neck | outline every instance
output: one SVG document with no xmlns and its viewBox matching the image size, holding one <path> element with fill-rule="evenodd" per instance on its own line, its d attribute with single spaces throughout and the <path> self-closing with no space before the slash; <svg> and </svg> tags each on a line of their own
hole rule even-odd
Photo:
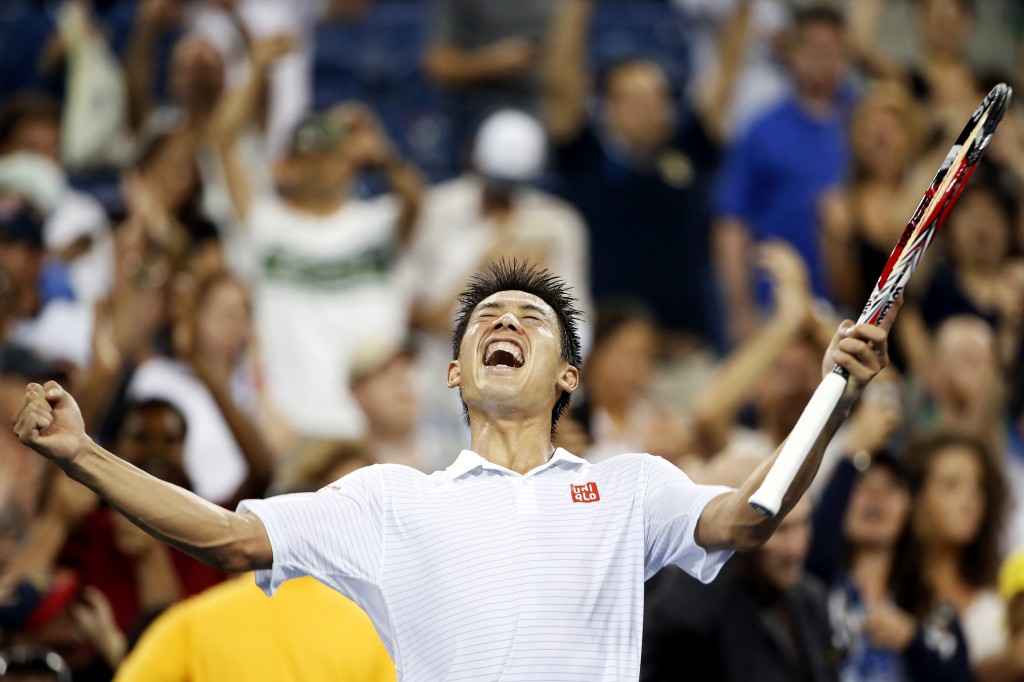
<svg viewBox="0 0 1024 682">
<path fill-rule="evenodd" d="M 345 197 L 341 192 L 335 193 L 311 193 L 298 192 L 285 195 L 284 200 L 288 205 L 300 211 L 319 216 L 328 216 L 340 210 L 345 202 Z"/>
<path fill-rule="evenodd" d="M 850 572 L 866 602 L 874 602 L 885 598 L 888 591 L 888 585 L 891 569 L 893 556 L 890 548 L 868 548 L 858 550 L 850 568 Z"/>
<path fill-rule="evenodd" d="M 608 415 L 616 424 L 621 425 L 625 420 L 629 412 L 627 401 L 621 400 L 621 396 L 614 391 L 605 391 L 597 384 L 590 384 L 588 389 L 592 405 L 608 414 Z"/>
<path fill-rule="evenodd" d="M 943 547 L 930 547 L 925 550 L 925 557 L 924 564 L 927 568 L 928 573 L 932 583 L 940 594 L 944 593 L 951 587 L 962 584 L 960 573 L 960 557 L 959 552 L 955 547 Z"/>
<path fill-rule="evenodd" d="M 382 425 L 370 423 L 365 439 L 372 449 L 375 446 L 380 446 L 392 448 L 415 444 L 416 440 L 414 437 L 415 429 L 402 430 L 396 429 L 390 429 Z"/>
<path fill-rule="evenodd" d="M 819 119 L 827 119 L 833 116 L 836 112 L 836 93 L 819 91 L 811 88 L 804 88 L 797 91 L 797 99 L 800 105 L 812 118 Z"/>
<path fill-rule="evenodd" d="M 201 352 L 201 360 L 205 369 L 218 379 L 229 383 L 235 368 L 235 363 L 231 357 L 226 354 L 207 351 Z"/>
<path fill-rule="evenodd" d="M 555 450 L 551 440 L 551 426 L 549 414 L 528 416 L 496 417 L 470 412 L 471 433 L 471 449 L 489 461 L 510 470 L 523 474 L 547 462 Z"/>
</svg>

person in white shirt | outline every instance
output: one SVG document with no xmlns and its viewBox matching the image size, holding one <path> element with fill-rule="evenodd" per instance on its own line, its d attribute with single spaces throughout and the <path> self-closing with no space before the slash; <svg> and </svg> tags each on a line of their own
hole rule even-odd
<svg viewBox="0 0 1024 682">
<path fill-rule="evenodd" d="M 469 281 L 457 319 L 446 383 L 461 392 L 471 430 L 471 445 L 447 469 L 428 475 L 397 464 L 362 468 L 317 492 L 245 501 L 234 514 L 144 474 L 93 443 L 84 431 L 75 400 L 55 382 L 29 385 L 14 425 L 20 439 L 108 500 L 141 527 L 193 556 L 229 571 L 257 570 L 257 582 L 269 593 L 288 578 L 309 574 L 347 595 L 367 611 L 404 680 L 624 680 L 639 675 L 644 580 L 671 562 L 704 582 L 712 580 L 733 551 L 761 547 L 805 491 L 817 468 L 823 449 L 866 384 L 887 364 L 886 338 L 893 315 L 880 327 L 844 322 L 823 360 L 826 372 L 837 362 L 852 376 L 837 408 L 787 494 L 779 514 L 769 519 L 752 510 L 747 500 L 763 481 L 770 462 L 758 468 L 739 489 L 697 485 L 664 459 L 645 454 L 625 454 L 593 465 L 551 444 L 556 425 L 579 384 L 581 358 L 576 309 L 569 290 L 552 273 L 501 261 Z"/>
<path fill-rule="evenodd" d="M 419 171 L 395 152 L 371 110 L 359 104 L 343 104 L 330 112 L 306 115 L 292 133 L 289 152 L 276 168 L 276 192 L 254 193 L 247 169 L 239 159 L 230 136 L 219 139 L 225 174 L 239 225 L 245 229 L 257 335 L 268 395 L 274 408 L 298 436 L 317 438 L 350 438 L 360 436 L 366 427 L 361 412 L 346 386 L 355 349 L 368 342 L 404 338 L 408 324 L 408 307 L 398 268 L 400 256 L 413 231 L 422 197 L 422 181 Z M 352 193 L 353 180 L 365 171 L 380 171 L 394 193 L 363 200 Z M 259 88 L 260 78 L 256 73 L 233 97 L 251 99 Z"/>
</svg>

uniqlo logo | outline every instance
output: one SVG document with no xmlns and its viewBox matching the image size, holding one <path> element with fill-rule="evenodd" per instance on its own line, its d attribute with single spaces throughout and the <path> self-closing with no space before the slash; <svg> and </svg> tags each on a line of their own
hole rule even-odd
<svg viewBox="0 0 1024 682">
<path fill-rule="evenodd" d="M 599 501 L 600 497 L 596 483 L 590 482 L 582 485 L 570 485 L 571 491 L 571 498 L 574 503 L 586 503 Z"/>
</svg>

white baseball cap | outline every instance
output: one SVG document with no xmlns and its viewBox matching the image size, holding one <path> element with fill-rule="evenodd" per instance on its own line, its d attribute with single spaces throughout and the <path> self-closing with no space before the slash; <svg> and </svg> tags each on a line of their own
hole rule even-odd
<svg viewBox="0 0 1024 682">
<path fill-rule="evenodd" d="M 528 181 L 537 177 L 543 169 L 546 161 L 547 143 L 544 128 L 536 118 L 522 111 L 510 109 L 495 111 L 483 121 L 477 132 L 472 158 L 474 169 L 483 175 L 498 180 L 515 182 Z"/>
</svg>

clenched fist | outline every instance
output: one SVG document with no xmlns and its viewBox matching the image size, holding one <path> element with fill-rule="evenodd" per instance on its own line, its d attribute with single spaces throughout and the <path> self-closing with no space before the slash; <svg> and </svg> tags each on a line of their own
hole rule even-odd
<svg viewBox="0 0 1024 682">
<path fill-rule="evenodd" d="M 13 424 L 15 432 L 22 442 L 46 457 L 59 464 L 73 463 L 78 456 L 85 451 L 92 442 L 85 431 L 83 418 L 76 402 L 57 382 L 49 381 L 43 386 L 36 383 L 28 384 L 22 404 L 15 416 Z"/>
</svg>

